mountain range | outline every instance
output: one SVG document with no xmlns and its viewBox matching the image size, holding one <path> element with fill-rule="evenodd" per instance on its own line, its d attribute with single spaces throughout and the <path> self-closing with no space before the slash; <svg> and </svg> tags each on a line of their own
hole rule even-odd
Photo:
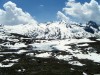
<svg viewBox="0 0 100 75">
<path fill-rule="evenodd" d="M 92 21 L 90 21 L 84 24 L 74 23 L 68 23 L 64 21 L 55 21 L 57 22 L 53 22 L 41 23 L 36 25 L 32 24 L 33 23 L 22 25 L 24 24 L 16 25 L 2 25 L 1 23 L 0 28 L 0 34 L 4 36 L 1 37 L 9 35 L 20 35 L 33 38 L 34 39 L 62 39 L 77 38 L 93 38 L 91 37 L 95 38 L 99 38 L 100 36 L 99 37 L 100 33 L 100 26 L 96 23 Z"/>
</svg>

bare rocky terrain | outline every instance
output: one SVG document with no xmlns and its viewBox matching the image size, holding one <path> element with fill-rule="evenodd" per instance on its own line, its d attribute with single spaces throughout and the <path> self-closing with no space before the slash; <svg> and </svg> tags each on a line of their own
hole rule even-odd
<svg viewBox="0 0 100 75">
<path fill-rule="evenodd" d="M 100 54 L 99 56 L 100 50 L 100 43 L 99 39 L 74 39 L 56 40 L 38 40 L 40 39 L 35 40 L 27 37 L 16 35 L 12 35 L 12 37 L 11 37 L 9 36 L 10 38 L 6 37 L 6 39 L 0 39 L 0 75 L 52 75 L 50 74 L 55 75 L 89 75 L 100 74 Z"/>
</svg>

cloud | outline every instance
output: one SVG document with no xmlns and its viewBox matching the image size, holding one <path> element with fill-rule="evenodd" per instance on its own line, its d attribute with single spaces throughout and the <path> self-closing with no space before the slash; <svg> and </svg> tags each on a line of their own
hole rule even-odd
<svg viewBox="0 0 100 75">
<path fill-rule="evenodd" d="M 44 7 L 44 5 L 40 5 L 40 7 Z"/>
<path fill-rule="evenodd" d="M 69 17 L 65 16 L 61 11 L 58 11 L 57 14 L 57 18 L 60 20 L 67 21 L 68 22 L 69 21 Z"/>
<path fill-rule="evenodd" d="M 75 2 L 75 0 L 67 0 L 70 2 Z"/>
<path fill-rule="evenodd" d="M 100 23 L 100 4 L 97 4 L 99 3 L 95 0 L 91 0 L 88 4 L 88 2 L 86 2 L 83 4 L 79 2 L 77 2 L 74 0 L 68 0 L 70 1 L 66 2 L 66 8 L 65 6 L 62 10 L 62 13 L 63 11 L 65 16 L 70 18 L 72 21 L 81 22 L 81 23 L 86 22 L 91 20 L 97 22 L 99 25 Z"/>
<path fill-rule="evenodd" d="M 17 7 L 16 4 L 10 1 L 9 1 L 3 5 L 4 9 L 5 10 L 1 9 L 0 10 L 0 24 L 2 24 L 6 25 L 4 24 L 9 25 L 13 25 L 22 24 L 31 23 L 29 22 L 36 24 L 37 23 L 36 20 L 34 20 L 32 16 L 28 13 L 23 11 L 22 9 Z"/>
</svg>

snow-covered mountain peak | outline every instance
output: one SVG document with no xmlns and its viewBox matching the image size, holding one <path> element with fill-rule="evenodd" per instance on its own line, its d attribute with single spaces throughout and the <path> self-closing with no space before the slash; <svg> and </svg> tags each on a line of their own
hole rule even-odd
<svg viewBox="0 0 100 75">
<path fill-rule="evenodd" d="M 100 31 L 99 30 L 99 25 L 98 25 L 94 22 L 93 21 L 89 21 L 89 22 L 83 25 L 84 24 L 72 23 L 68 23 L 64 21 L 56 21 L 54 22 L 42 23 L 35 25 L 31 23 L 32 24 L 28 24 L 22 25 L 24 24 L 10 26 L 6 25 L 3 26 L 2 24 L 2 30 L 3 32 L 11 34 L 11 33 L 24 35 L 30 37 L 34 38 L 34 39 L 38 38 L 39 39 L 60 39 L 75 38 L 84 38 L 95 37 L 99 36 Z"/>
<path fill-rule="evenodd" d="M 96 29 L 99 29 L 99 25 L 95 22 L 93 21 L 89 21 L 87 24 L 87 26 L 92 27 Z"/>
</svg>

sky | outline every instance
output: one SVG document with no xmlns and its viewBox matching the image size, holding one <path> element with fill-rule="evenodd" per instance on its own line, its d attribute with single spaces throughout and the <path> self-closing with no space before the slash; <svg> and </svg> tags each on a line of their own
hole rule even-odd
<svg viewBox="0 0 100 75">
<path fill-rule="evenodd" d="M 11 0 L 13 2 L 18 6 L 16 7 L 19 7 L 23 9 L 23 11 L 25 11 L 31 14 L 34 18 L 40 22 L 44 22 L 49 21 L 56 20 L 56 15 L 57 11 L 62 10 L 62 9 L 65 5 L 66 0 Z M 0 1 L 0 8 L 3 8 L 2 6 L 4 6 L 2 5 L 8 1 L 10 0 L 1 0 Z"/>
<path fill-rule="evenodd" d="M 98 8 L 99 6 L 100 1 L 98 0 L 94 1 L 96 0 L 0 0 L 0 20 L 4 20 L 1 22 L 0 23 L 7 24 L 17 24 L 24 23 L 22 24 L 26 23 L 31 20 L 32 21 L 41 23 L 40 22 L 56 21 L 58 18 L 63 19 L 68 21 L 70 20 L 74 21 L 72 20 L 83 22 L 81 21 L 82 19 L 84 23 L 85 19 L 87 22 L 88 18 L 90 20 L 91 16 L 95 16 L 97 14 L 97 16 L 96 17 L 98 17 L 98 18 L 94 18 L 97 20 L 100 19 L 100 16 L 99 18 L 98 16 L 100 14 L 99 11 L 100 8 Z M 16 17 L 14 13 L 16 13 L 17 16 Z M 9 19 L 12 19 L 10 20 L 9 21 L 8 23 L 8 18 Z M 97 6 L 95 2 L 99 3 L 97 4 Z M 88 4 L 84 3 L 87 2 Z M 95 11 L 92 10 L 96 9 L 95 10 Z M 18 21 L 18 23 L 15 22 Z M 86 10 L 88 11 L 83 11 Z M 80 12 L 75 12 L 78 11 Z M 97 22 L 99 23 L 98 20 Z M 91 5 L 92 3 L 92 7 Z M 20 9 L 17 9 L 18 8 Z M 21 20 L 22 19 L 24 20 Z"/>
</svg>

